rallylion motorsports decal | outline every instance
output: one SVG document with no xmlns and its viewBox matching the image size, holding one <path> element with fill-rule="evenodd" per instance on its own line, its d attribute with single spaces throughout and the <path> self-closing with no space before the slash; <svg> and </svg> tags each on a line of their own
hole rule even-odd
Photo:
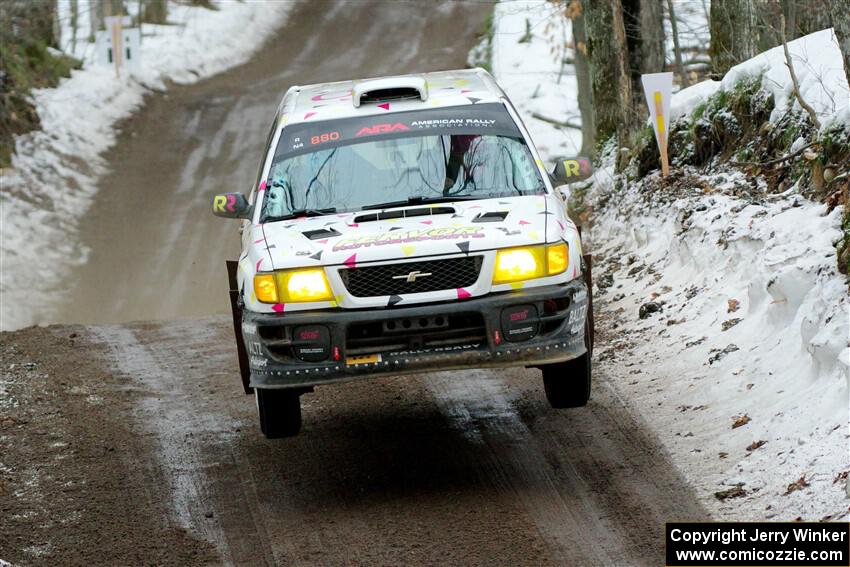
<svg viewBox="0 0 850 567">
<path fill-rule="evenodd" d="M 485 236 L 481 227 L 448 227 L 444 228 L 416 229 L 403 232 L 390 232 L 381 234 L 352 237 L 341 240 L 334 245 L 333 251 L 348 250 L 380 246 L 426 241 L 477 238 L 481 238 Z"/>
<path fill-rule="evenodd" d="M 353 144 L 366 139 L 370 141 L 422 135 L 423 130 L 430 135 L 454 134 L 467 135 L 496 135 L 517 138 L 521 138 L 520 132 L 503 105 L 496 103 L 485 103 L 473 105 L 395 113 L 390 120 L 384 115 L 374 115 L 308 123 L 298 123 L 284 127 L 275 155 L 276 161 L 314 151 L 318 148 L 325 149 Z"/>
</svg>

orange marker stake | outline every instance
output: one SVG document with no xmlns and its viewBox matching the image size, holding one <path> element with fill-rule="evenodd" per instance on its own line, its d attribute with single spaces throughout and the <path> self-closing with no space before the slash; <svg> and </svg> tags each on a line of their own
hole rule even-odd
<svg viewBox="0 0 850 567">
<path fill-rule="evenodd" d="M 658 139 L 662 168 L 662 176 L 667 177 L 669 173 L 669 166 L 667 145 L 667 141 L 665 131 L 665 127 L 662 102 L 662 95 L 660 91 L 655 91 L 654 94 L 655 110 L 657 125 Z"/>
</svg>

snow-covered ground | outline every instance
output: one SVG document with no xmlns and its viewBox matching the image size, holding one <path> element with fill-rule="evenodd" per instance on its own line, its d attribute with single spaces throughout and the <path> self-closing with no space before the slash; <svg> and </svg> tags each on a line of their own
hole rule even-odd
<svg viewBox="0 0 850 567">
<path fill-rule="evenodd" d="M 801 198 L 795 185 L 785 193 L 747 202 L 735 196 L 735 185 L 747 182 L 743 173 L 731 171 L 709 175 L 691 172 L 700 183 L 675 197 L 658 194 L 658 179 L 647 178 L 614 191 L 612 167 L 597 171 L 590 199 L 595 209 L 592 235 L 596 282 L 604 282 L 596 304 L 617 338 L 595 352 L 623 399 L 646 419 L 714 516 L 723 519 L 847 519 L 848 502 L 846 471 L 850 470 L 848 423 L 850 361 L 847 284 L 837 270 L 834 244 L 840 237 L 840 209 L 827 214 L 825 206 Z M 578 121 L 574 75 L 570 65 L 562 71 L 559 58 L 552 58 L 550 43 L 562 41 L 558 34 L 538 33 L 552 8 L 546 2 L 499 3 L 494 16 L 493 71 L 519 109 L 544 157 L 553 158 L 579 146 L 579 131 L 561 131 L 530 117 L 533 112 L 556 119 Z M 831 31 L 822 31 L 789 44 L 805 97 L 814 103 L 824 123 L 850 123 L 847 107 L 848 89 Z M 720 88 L 731 88 L 740 77 L 762 74 L 764 87 L 775 96 L 777 115 L 792 105 L 790 82 L 779 47 L 733 69 L 722 82 L 703 82 L 675 95 L 672 110 L 681 117 Z M 662 309 L 641 320 L 640 306 L 652 300 Z M 532 41 L 519 43 L 529 21 Z M 714 495 L 728 490 L 725 500 Z"/>
<path fill-rule="evenodd" d="M 803 99 L 814 109 L 824 129 L 836 124 L 850 125 L 850 94 L 837 41 L 832 30 L 826 29 L 787 43 Z M 690 113 L 694 106 L 719 90 L 732 90 L 737 83 L 744 79 L 761 76 L 761 87 L 773 96 L 775 104 L 771 117 L 772 122 L 778 120 L 791 108 L 799 112 L 803 109 L 795 98 L 783 48 L 778 46 L 732 68 L 720 81 L 705 81 L 677 93 L 671 104 L 671 121 Z"/>
<path fill-rule="evenodd" d="M 140 68 L 117 79 L 113 68 L 96 65 L 93 45 L 86 42 L 89 3 L 79 0 L 81 28 L 73 50 L 70 38 L 69 2 L 59 2 L 62 46 L 83 60 L 85 66 L 55 88 L 36 90 L 33 97 L 43 128 L 17 138 L 11 169 L 2 171 L 0 210 L 0 329 L 8 330 L 42 322 L 54 301 L 63 300 L 59 284 L 74 266 L 86 261 L 88 251 L 75 240 L 76 230 L 97 192 L 97 180 L 108 168 L 101 154 L 116 142 L 115 123 L 135 111 L 149 92 L 164 89 L 166 81 L 189 84 L 245 62 L 284 21 L 292 2 L 216 2 L 217 11 L 169 2 L 168 26 L 143 25 Z"/>
</svg>

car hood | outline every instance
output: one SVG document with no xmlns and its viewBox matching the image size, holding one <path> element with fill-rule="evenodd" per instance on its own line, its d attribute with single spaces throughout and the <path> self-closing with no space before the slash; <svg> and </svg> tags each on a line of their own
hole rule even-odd
<svg viewBox="0 0 850 567">
<path fill-rule="evenodd" d="M 441 255 L 543 243 L 557 240 L 563 229 L 554 196 L 524 196 L 515 197 L 388 208 L 380 212 L 401 211 L 413 216 L 381 220 L 377 210 L 356 212 L 281 221 L 262 225 L 264 241 L 256 243 L 267 248 L 274 269 L 322 265 L 338 265 L 436 255 Z"/>
</svg>

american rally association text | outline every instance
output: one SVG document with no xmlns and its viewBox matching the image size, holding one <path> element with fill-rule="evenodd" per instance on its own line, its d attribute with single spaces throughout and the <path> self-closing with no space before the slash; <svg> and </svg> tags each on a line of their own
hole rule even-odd
<svg viewBox="0 0 850 567">
<path fill-rule="evenodd" d="M 713 543 L 720 543 L 727 545 L 732 542 L 775 542 L 785 545 L 792 538 L 792 543 L 813 542 L 839 542 L 846 541 L 847 531 L 837 532 L 824 529 L 804 528 L 796 528 L 790 531 L 770 530 L 755 527 L 751 528 L 742 527 L 735 529 L 685 530 L 678 528 L 673 529 L 670 533 L 671 540 L 689 542 L 696 544 Z"/>
</svg>

